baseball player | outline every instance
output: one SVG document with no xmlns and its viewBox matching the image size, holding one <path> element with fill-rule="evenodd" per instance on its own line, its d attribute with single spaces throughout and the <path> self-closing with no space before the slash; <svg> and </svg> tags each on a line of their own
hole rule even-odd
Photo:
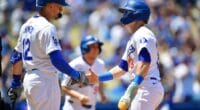
<svg viewBox="0 0 200 110">
<path fill-rule="evenodd" d="M 32 17 L 25 22 L 22 26 L 20 30 L 20 35 L 16 47 L 15 47 L 11 58 L 11 62 L 13 65 L 13 79 L 11 83 L 11 86 L 8 91 L 8 95 L 10 96 L 11 100 L 16 100 L 21 83 L 21 78 L 22 70 L 23 66 L 26 72 L 24 77 L 23 84 L 24 90 L 27 100 L 28 110 L 59 110 L 60 104 L 60 87 L 59 89 L 57 70 L 67 74 L 72 77 L 76 80 L 80 80 L 81 83 L 85 83 L 88 81 L 84 74 L 82 74 L 70 67 L 68 63 L 66 62 L 61 54 L 61 48 L 58 39 L 55 26 L 49 21 L 59 19 L 62 15 L 62 10 L 63 6 L 69 6 L 64 0 L 36 0 L 36 6 L 39 10 L 39 14 Z"/>
<path fill-rule="evenodd" d="M 131 73 L 135 75 L 131 83 L 127 89 L 125 93 L 121 98 L 118 106 L 120 110 L 125 110 L 129 107 L 130 110 L 155 110 L 163 99 L 164 92 L 163 87 L 160 81 L 160 73 L 158 67 L 158 60 L 157 41 L 152 31 L 144 25 L 149 22 L 148 21 L 150 14 L 150 10 L 147 4 L 142 0 L 129 0 L 118 10 L 123 13 L 123 15 L 120 21 L 125 27 L 128 32 L 132 34 L 130 39 L 127 44 L 126 49 L 119 64 L 111 69 L 111 70 L 102 74 L 98 76 L 93 76 L 89 78 L 93 80 L 93 83 L 100 81 L 106 81 L 114 79 L 112 78 L 117 78 L 121 76 L 127 72 L 129 68 L 130 63 L 134 63 L 134 72 Z M 130 103 L 130 108 L 129 106 Z"/>
<path fill-rule="evenodd" d="M 100 82 L 100 86 L 99 84 L 95 84 L 91 85 L 83 86 L 82 85 L 77 83 L 73 85 L 70 87 L 68 87 L 68 83 L 69 83 L 71 78 L 69 76 L 65 75 L 64 76 L 63 80 L 61 84 L 62 89 L 67 95 L 65 99 L 65 104 L 64 102 L 63 110 L 95 110 L 96 100 L 98 93 L 100 93 L 100 97 L 102 102 L 106 102 L 106 98 L 103 92 L 103 86 Z M 80 47 L 82 55 L 83 56 L 80 56 L 70 62 L 70 66 L 71 66 L 77 70 L 86 72 L 90 70 L 88 69 L 91 69 L 97 73 L 97 74 L 102 73 L 105 69 L 104 65 L 104 61 L 96 57 L 101 53 L 101 46 L 104 44 L 95 37 L 90 35 L 85 37 L 81 40 L 81 42 Z M 72 108 L 69 107 L 72 106 Z M 100 92 L 99 90 L 100 88 Z"/>
</svg>

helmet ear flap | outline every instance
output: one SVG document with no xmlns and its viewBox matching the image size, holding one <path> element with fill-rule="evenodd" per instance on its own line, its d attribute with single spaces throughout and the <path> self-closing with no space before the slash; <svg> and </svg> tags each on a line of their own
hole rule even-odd
<svg viewBox="0 0 200 110">
<path fill-rule="evenodd" d="M 89 48 L 88 45 L 86 45 L 82 44 L 81 47 L 81 53 L 83 54 L 87 54 L 85 53 L 89 52 Z"/>
</svg>

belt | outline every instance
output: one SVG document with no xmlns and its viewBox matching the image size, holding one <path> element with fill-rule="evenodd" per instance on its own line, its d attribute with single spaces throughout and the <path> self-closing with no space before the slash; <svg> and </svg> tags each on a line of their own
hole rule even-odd
<svg viewBox="0 0 200 110">
<path fill-rule="evenodd" d="M 82 104 L 82 106 L 87 109 L 93 108 L 92 107 L 92 105 L 88 105 Z M 70 100 L 67 101 L 72 104 L 74 103 L 74 101 Z"/>
<path fill-rule="evenodd" d="M 34 68 L 33 69 L 27 70 L 26 71 L 26 72 L 30 72 L 38 70 L 39 69 Z"/>
<path fill-rule="evenodd" d="M 158 79 L 154 77 L 150 77 L 150 80 L 152 80 L 161 81 L 159 80 Z"/>
</svg>

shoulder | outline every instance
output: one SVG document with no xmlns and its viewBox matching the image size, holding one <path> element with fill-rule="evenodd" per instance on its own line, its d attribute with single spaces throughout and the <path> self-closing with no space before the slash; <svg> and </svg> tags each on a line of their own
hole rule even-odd
<svg viewBox="0 0 200 110">
<path fill-rule="evenodd" d="M 56 27 L 50 22 L 45 18 L 41 16 L 37 17 L 32 17 L 30 21 L 34 23 L 36 27 L 37 26 L 38 28 L 42 28 L 41 29 L 46 31 L 49 30 L 53 31 L 51 30 L 55 31 L 56 29 Z"/>
<path fill-rule="evenodd" d="M 137 41 L 140 42 L 145 42 L 145 40 L 156 40 L 154 33 L 148 28 L 145 26 L 144 26 L 140 28 L 134 33 L 132 38 Z"/>
</svg>

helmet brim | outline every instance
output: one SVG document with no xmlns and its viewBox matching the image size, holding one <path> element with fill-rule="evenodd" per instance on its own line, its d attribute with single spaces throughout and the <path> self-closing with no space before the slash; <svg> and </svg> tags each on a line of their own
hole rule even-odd
<svg viewBox="0 0 200 110">
<path fill-rule="evenodd" d="M 101 46 L 105 43 L 101 42 L 97 41 L 99 42 L 93 41 L 89 42 L 88 41 L 87 45 L 98 44 L 100 46 Z"/>
<path fill-rule="evenodd" d="M 134 11 L 134 10 L 127 8 L 120 8 L 117 10 L 121 13 L 125 13 L 127 11 Z"/>
<path fill-rule="evenodd" d="M 65 2 L 62 2 L 58 4 L 61 4 L 59 5 L 66 6 L 71 6 L 69 4 Z"/>
</svg>

